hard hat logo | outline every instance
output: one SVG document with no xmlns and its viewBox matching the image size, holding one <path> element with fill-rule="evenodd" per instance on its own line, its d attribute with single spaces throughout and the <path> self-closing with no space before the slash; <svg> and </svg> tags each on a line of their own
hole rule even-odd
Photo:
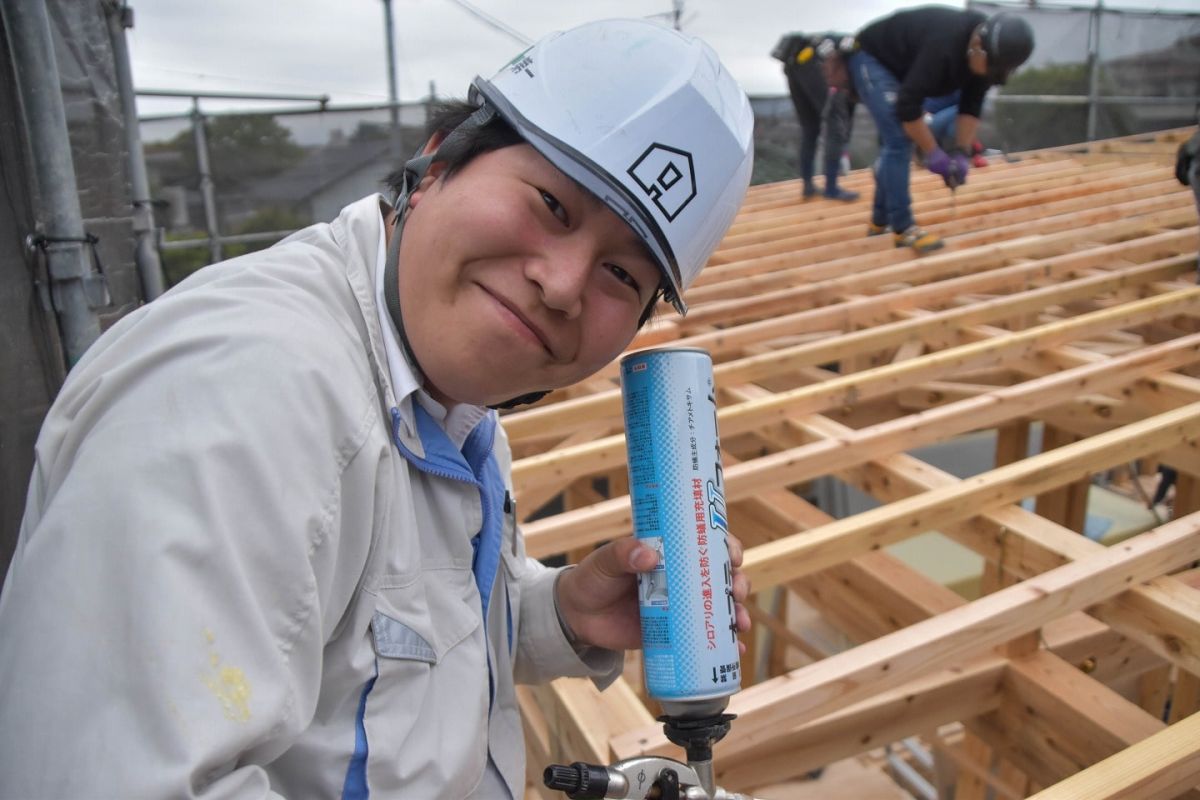
<svg viewBox="0 0 1200 800">
<path fill-rule="evenodd" d="M 527 55 L 526 51 L 515 58 L 509 63 L 508 68 L 513 74 L 519 74 L 523 72 L 529 77 L 535 77 L 532 71 L 533 59 Z"/>
<path fill-rule="evenodd" d="M 655 143 L 642 154 L 627 171 L 669 222 L 673 221 L 679 214 L 696 196 L 696 181 L 692 155 L 679 149 Z"/>
</svg>

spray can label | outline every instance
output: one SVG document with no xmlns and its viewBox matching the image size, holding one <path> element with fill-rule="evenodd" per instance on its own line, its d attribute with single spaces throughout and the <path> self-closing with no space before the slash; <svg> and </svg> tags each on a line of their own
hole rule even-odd
<svg viewBox="0 0 1200 800">
<path fill-rule="evenodd" d="M 638 576 L 646 686 L 651 697 L 672 701 L 705 700 L 733 695 L 740 688 L 740 666 L 727 535 L 728 531 L 711 359 L 707 352 L 692 348 L 666 348 L 634 352 L 621 360 L 621 378 L 634 535 L 660 553 L 660 564 L 652 571 Z"/>
</svg>

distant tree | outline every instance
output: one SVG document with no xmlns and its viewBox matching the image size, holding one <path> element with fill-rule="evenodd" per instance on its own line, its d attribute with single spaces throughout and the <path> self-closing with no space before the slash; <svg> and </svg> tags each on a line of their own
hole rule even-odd
<svg viewBox="0 0 1200 800">
<path fill-rule="evenodd" d="M 351 134 L 349 138 L 350 142 L 355 143 L 375 141 L 380 141 L 389 138 L 390 133 L 388 124 L 364 121 L 360 121 L 355 129 Z"/>
<path fill-rule="evenodd" d="M 296 211 L 275 207 L 266 207 L 257 211 L 236 228 L 236 234 L 294 231 L 311 224 L 311 220 Z M 227 245 L 225 249 L 226 257 L 232 257 L 267 248 L 274 243 L 270 241 Z"/>
<path fill-rule="evenodd" d="M 1044 67 L 1025 69 L 1016 72 L 1001 90 L 1003 94 L 1028 95 L 1087 95 L 1089 86 L 1089 71 L 1087 63 L 1071 63 L 1067 64 L 1050 64 Z"/>
<path fill-rule="evenodd" d="M 310 224 L 310 220 L 290 210 L 269 207 L 256 212 L 230 233 L 236 234 L 293 231 Z M 209 248 L 205 245 L 178 250 L 168 250 L 163 253 L 163 266 L 168 285 L 172 286 L 209 263 Z M 224 258 L 230 258 L 270 247 L 275 241 L 250 242 L 225 245 L 223 249 Z M 197 237 L 194 232 L 167 234 L 167 239 L 191 239 Z"/>
<path fill-rule="evenodd" d="M 304 148 L 293 141 L 291 132 L 269 114 L 248 114 L 244 115 L 226 115 L 207 118 L 205 130 L 208 147 L 210 167 L 214 180 L 222 190 L 240 189 L 254 182 L 276 174 L 297 163 L 304 155 Z M 156 150 L 176 150 L 180 155 L 180 160 L 174 168 L 159 178 L 164 185 L 179 184 L 195 186 L 199 180 L 193 130 L 189 127 L 164 144 L 154 146 Z"/>
<path fill-rule="evenodd" d="M 1005 150 L 1021 150 L 1056 146 L 1084 141 L 1087 137 L 1087 105 L 1002 102 L 996 104 L 996 124 Z M 1089 95 L 1090 69 L 1087 63 L 1051 64 L 1043 67 L 1020 70 L 1001 90 L 1001 95 Z M 1126 108 L 1114 106 L 1100 106 L 1100 118 L 1105 123 L 1099 135 L 1119 135 L 1130 132 L 1131 125 Z M 1110 82 L 1102 77 L 1099 94 L 1112 94 Z"/>
</svg>

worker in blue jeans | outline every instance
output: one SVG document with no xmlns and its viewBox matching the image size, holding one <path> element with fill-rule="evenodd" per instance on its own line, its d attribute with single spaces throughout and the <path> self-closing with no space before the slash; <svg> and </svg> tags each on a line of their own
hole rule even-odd
<svg viewBox="0 0 1200 800">
<path fill-rule="evenodd" d="M 838 186 L 841 156 L 849 141 L 855 102 L 849 89 L 848 78 L 836 52 L 840 41 L 853 41 L 849 35 L 833 33 L 816 34 L 793 33 L 783 36 L 772 51 L 772 56 L 781 61 L 801 130 L 798 165 L 803 184 L 802 197 L 807 200 L 818 195 L 818 189 L 813 176 L 818 144 L 823 129 L 825 136 L 823 167 L 825 182 L 822 194 L 825 198 L 848 202 L 857 201 L 859 194 Z"/>
<path fill-rule="evenodd" d="M 956 91 L 952 94 L 936 98 L 927 98 L 922 106 L 927 124 L 939 146 L 952 149 L 956 142 L 956 127 L 961 92 Z M 983 167 L 988 165 L 982 144 L 977 137 L 972 143 L 969 152 L 972 167 Z"/>
<path fill-rule="evenodd" d="M 1033 48 L 1033 34 L 1027 22 L 1011 13 L 999 13 L 989 18 L 978 12 L 930 5 L 898 12 L 869 24 L 856 37 L 857 50 L 848 58 L 854 89 L 875 120 L 882 145 L 875 170 L 876 187 L 868 236 L 893 231 L 895 247 L 911 247 L 920 255 L 943 247 L 941 238 L 920 228 L 912 215 L 909 175 L 913 144 L 920 148 L 929 170 L 941 176 L 951 188 L 964 184 L 971 165 L 967 153 L 977 131 L 984 96 L 990 86 L 1004 83 L 1009 73 L 1028 58 Z M 956 128 L 957 147 L 949 153 L 941 148 L 923 119 L 922 103 L 928 98 L 942 96 L 961 91 Z"/>
</svg>

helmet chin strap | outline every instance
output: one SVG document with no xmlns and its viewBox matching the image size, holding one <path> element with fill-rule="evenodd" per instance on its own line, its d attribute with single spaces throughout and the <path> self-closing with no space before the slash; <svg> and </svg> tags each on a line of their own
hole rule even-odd
<svg viewBox="0 0 1200 800">
<path fill-rule="evenodd" d="M 441 150 L 474 127 L 480 127 L 490 121 L 495 112 L 485 104 L 447 136 L 434 153 L 414 157 L 404 164 L 402 184 L 392 203 L 395 213 L 396 223 L 386 252 L 384 282 L 384 299 L 387 310 L 397 330 L 405 357 L 421 382 L 427 379 L 412 347 L 404 325 L 399 296 L 398 272 L 399 268 L 399 248 L 403 229 L 409 209 L 408 199 L 427 172 Z M 544 390 L 525 394 L 487 407 L 495 409 L 510 409 L 517 406 L 537 402 L 551 390 Z"/>
</svg>

